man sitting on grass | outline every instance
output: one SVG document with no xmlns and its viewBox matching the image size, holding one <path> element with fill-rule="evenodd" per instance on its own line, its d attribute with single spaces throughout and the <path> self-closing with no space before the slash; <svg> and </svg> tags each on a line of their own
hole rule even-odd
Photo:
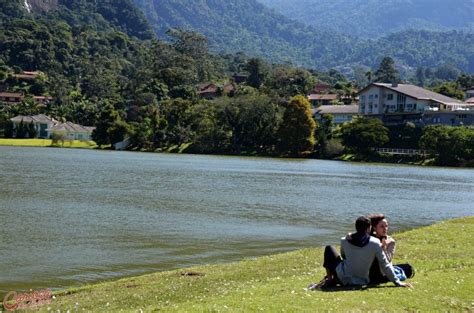
<svg viewBox="0 0 474 313">
<path fill-rule="evenodd" d="M 382 270 L 383 270 L 387 278 L 397 286 L 404 287 L 412 287 L 411 284 L 402 282 L 397 278 L 393 268 L 383 252 L 380 241 L 370 235 L 371 222 L 367 217 L 362 216 L 357 219 L 355 224 L 356 232 L 347 237 L 341 239 L 341 251 L 342 259 L 333 246 L 326 246 L 324 254 L 324 261 L 323 265 L 326 269 L 327 275 L 319 284 L 311 284 L 308 289 L 313 289 L 336 286 L 338 284 L 345 285 L 366 285 L 370 283 L 369 276 L 370 267 L 376 258 Z"/>
</svg>

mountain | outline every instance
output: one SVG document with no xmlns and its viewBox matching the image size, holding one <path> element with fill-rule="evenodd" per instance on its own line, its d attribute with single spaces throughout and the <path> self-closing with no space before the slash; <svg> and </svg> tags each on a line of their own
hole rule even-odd
<svg viewBox="0 0 474 313">
<path fill-rule="evenodd" d="M 12 18 L 20 18 L 27 19 L 33 16 L 41 17 L 44 16 L 56 16 L 67 21 L 70 25 L 86 25 L 99 31 L 108 30 L 110 27 L 127 34 L 132 37 L 136 37 L 140 39 L 152 39 L 154 35 L 142 11 L 137 8 L 131 0 L 103 0 L 99 1 L 93 0 L 0 0 L 0 26 L 3 21 L 7 21 Z"/>
<path fill-rule="evenodd" d="M 376 66 L 384 56 L 391 56 L 403 67 L 435 66 L 445 63 L 450 63 L 465 71 L 474 72 L 474 35 L 455 31 L 445 32 L 417 31 L 413 30 L 394 33 L 376 40 L 356 38 L 330 30 L 323 30 L 303 24 L 282 15 L 254 0 L 134 0 L 135 4 L 142 9 L 158 36 L 164 37 L 168 28 L 179 28 L 193 30 L 203 34 L 208 38 L 211 50 L 223 53 L 234 53 L 240 50 L 251 56 L 258 56 L 274 62 L 290 62 L 294 64 L 312 68 L 326 69 L 334 67 L 352 67 L 356 65 Z M 345 14 L 344 21 L 350 21 L 349 14 Z"/>
<path fill-rule="evenodd" d="M 312 26 L 319 30 L 332 31 L 369 38 L 376 38 L 394 32 L 412 29 L 417 30 L 447 31 L 456 30 L 474 32 L 474 0 L 349 0 L 257 0 L 287 17 Z"/>
</svg>

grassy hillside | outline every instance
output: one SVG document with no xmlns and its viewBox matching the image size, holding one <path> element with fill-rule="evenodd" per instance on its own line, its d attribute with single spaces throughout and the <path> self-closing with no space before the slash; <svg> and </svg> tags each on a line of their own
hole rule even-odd
<svg viewBox="0 0 474 313">
<path fill-rule="evenodd" d="M 321 30 L 334 31 L 352 35 L 371 38 L 378 37 L 397 31 L 413 29 L 418 30 L 425 30 L 444 31 L 455 30 L 474 31 L 473 10 L 474 0 L 449 0 L 423 1 L 389 0 L 383 1 L 373 0 L 263 0 L 257 0 L 287 17 L 292 18 Z"/>
<path fill-rule="evenodd" d="M 396 288 L 390 283 L 378 287 L 358 289 L 346 288 L 339 288 L 329 291 L 309 291 L 305 289 L 310 282 L 318 281 L 323 275 L 322 265 L 322 248 L 307 249 L 288 253 L 246 260 L 237 263 L 203 266 L 124 279 L 60 292 L 50 305 L 43 307 L 42 310 L 113 312 L 121 310 L 128 311 L 204 312 L 211 311 L 251 312 L 260 311 L 268 312 L 287 311 L 296 312 L 333 311 L 351 311 L 355 310 L 370 311 L 470 311 L 474 309 L 472 299 L 474 292 L 474 254 L 472 234 L 474 230 L 474 216 L 444 222 L 439 224 L 394 235 L 397 245 L 396 263 L 410 262 L 416 269 L 416 275 L 411 281 L 415 289 Z"/>
</svg>

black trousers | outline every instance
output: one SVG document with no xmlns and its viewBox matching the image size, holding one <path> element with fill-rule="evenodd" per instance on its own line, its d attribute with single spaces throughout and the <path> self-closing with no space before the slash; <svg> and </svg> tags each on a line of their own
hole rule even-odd
<svg viewBox="0 0 474 313">
<path fill-rule="evenodd" d="M 337 251 L 333 246 L 326 246 L 325 249 L 324 254 L 324 258 L 323 267 L 325 267 L 338 282 L 339 280 L 336 271 L 337 266 L 342 262 L 342 258 L 341 257 Z"/>
</svg>

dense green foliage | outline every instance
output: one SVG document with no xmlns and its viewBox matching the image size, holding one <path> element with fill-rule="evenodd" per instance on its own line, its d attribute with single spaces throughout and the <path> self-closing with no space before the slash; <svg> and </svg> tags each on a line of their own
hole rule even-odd
<svg viewBox="0 0 474 313">
<path fill-rule="evenodd" d="M 373 148 L 381 147 L 389 141 L 389 131 L 380 120 L 372 118 L 360 117 L 347 124 L 342 125 L 340 132 L 340 136 L 342 139 L 344 145 L 352 151 L 359 154 L 364 155 L 370 154 Z"/>
<path fill-rule="evenodd" d="M 378 82 L 391 83 L 396 83 L 400 81 L 399 74 L 397 70 L 395 68 L 395 64 L 394 60 L 390 57 L 385 57 L 381 62 L 378 69 L 377 70 L 374 74 L 375 78 L 374 81 Z"/>
<path fill-rule="evenodd" d="M 164 36 L 168 28 L 179 28 L 195 30 L 208 37 L 211 50 L 226 53 L 242 51 L 251 56 L 258 56 L 274 62 L 282 62 L 289 61 L 295 64 L 312 68 L 351 67 L 361 64 L 371 67 L 377 66 L 384 56 L 391 55 L 399 64 L 413 67 L 426 66 L 432 67 L 445 63 L 451 63 L 462 70 L 474 72 L 474 61 L 471 57 L 474 53 L 474 35 L 460 32 L 447 32 L 439 33 L 430 31 L 410 30 L 394 34 L 375 40 L 357 39 L 341 33 L 309 27 L 300 24 L 298 14 L 293 15 L 294 21 L 263 6 L 255 0 L 222 0 L 216 1 L 206 0 L 189 2 L 184 0 L 134 0 L 137 5 L 142 8 L 159 37 Z M 337 14 L 344 17 L 344 23 L 354 20 L 350 14 L 343 15 L 338 11 L 328 9 L 321 11 L 321 14 Z M 309 6 L 299 6 L 305 10 L 312 7 L 319 9 L 317 5 Z M 294 6 L 293 2 L 288 2 L 289 5 Z"/>
<path fill-rule="evenodd" d="M 278 136 L 279 140 L 278 145 L 278 149 L 281 153 L 293 156 L 298 156 L 306 152 L 306 153 L 311 152 L 315 143 L 314 133 L 316 128 L 316 124 L 312 116 L 308 100 L 302 96 L 294 96 L 289 102 L 286 107 L 282 122 L 278 131 Z"/>
<path fill-rule="evenodd" d="M 378 0 L 267 0 L 257 0 L 260 2 L 288 17 L 313 26 L 318 30 L 335 31 L 351 35 L 371 38 L 379 37 L 395 31 L 414 29 L 419 30 L 433 30 L 437 31 L 458 30 L 464 30 L 472 32 L 474 27 L 472 8 L 472 1 L 458 0 L 417 1 L 389 0 L 382 1 Z"/>
<path fill-rule="evenodd" d="M 435 154 L 437 163 L 441 165 L 452 165 L 456 166 L 461 165 L 468 165 L 473 166 L 474 156 L 474 128 L 466 127 L 434 126 L 428 126 L 423 129 L 423 134 L 420 140 L 420 144 L 423 148 L 431 150 Z"/>
</svg>

